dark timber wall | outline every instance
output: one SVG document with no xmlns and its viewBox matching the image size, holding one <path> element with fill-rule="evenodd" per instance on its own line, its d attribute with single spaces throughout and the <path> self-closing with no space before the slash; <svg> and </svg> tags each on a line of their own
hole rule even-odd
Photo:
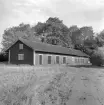
<svg viewBox="0 0 104 105">
<path fill-rule="evenodd" d="M 13 64 L 28 64 L 33 65 L 33 57 L 34 59 L 33 54 L 33 50 L 31 48 L 24 44 L 20 41 L 16 42 L 9 50 L 10 50 L 10 63 Z M 18 54 L 24 54 L 24 60 L 18 60 Z M 23 49 L 19 49 L 19 45 L 20 43 L 23 44 Z"/>
</svg>

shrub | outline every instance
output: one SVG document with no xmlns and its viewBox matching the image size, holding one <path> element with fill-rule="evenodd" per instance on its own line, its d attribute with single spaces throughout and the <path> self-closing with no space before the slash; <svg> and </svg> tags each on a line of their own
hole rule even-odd
<svg viewBox="0 0 104 105">
<path fill-rule="evenodd" d="M 0 53 L 0 62 L 8 61 L 8 55 L 5 53 Z"/>
<path fill-rule="evenodd" d="M 104 65 L 104 53 L 100 50 L 98 49 L 97 51 L 96 49 L 90 57 L 90 62 L 93 64 L 91 65 L 100 66 Z"/>
</svg>

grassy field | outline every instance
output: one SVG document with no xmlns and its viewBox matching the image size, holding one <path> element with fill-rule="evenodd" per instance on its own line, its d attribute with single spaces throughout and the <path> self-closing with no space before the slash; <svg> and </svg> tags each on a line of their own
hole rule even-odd
<svg viewBox="0 0 104 105">
<path fill-rule="evenodd" d="M 46 87 L 53 79 L 56 75 L 64 73 L 69 70 L 69 68 L 64 66 L 52 66 L 44 67 L 38 66 L 40 67 L 21 65 L 23 66 L 9 65 L 2 65 L 4 64 L 0 65 L 0 105 L 29 105 L 27 104 L 31 103 L 31 105 L 35 105 L 38 101 L 37 101 L 36 94 Z M 76 71 L 77 73 L 77 69 L 70 68 L 70 72 L 69 75 L 71 79 L 75 73 Z M 36 102 L 33 102 L 33 100 L 36 101 Z"/>
<path fill-rule="evenodd" d="M 99 85 L 103 90 L 104 84 L 104 69 L 102 68 L 81 67 L 77 68 L 78 67 L 59 66 L 49 66 L 45 67 L 39 66 L 31 66 L 23 65 L 19 66 L 13 65 L 2 65 L 4 64 L 0 65 L 0 105 L 67 105 L 64 103 L 68 101 L 70 96 L 74 97 L 73 96 L 71 87 L 72 88 L 73 88 L 73 95 L 74 94 L 77 92 L 74 93 L 75 87 L 76 89 L 78 85 L 79 90 L 80 90 L 82 86 L 84 88 L 82 90 L 86 88 L 84 85 L 90 87 L 90 86 L 92 80 L 94 82 L 92 83 L 101 84 Z M 84 77 L 86 81 L 88 78 L 89 81 L 90 79 L 90 82 L 81 82 L 82 81 L 81 77 Z M 81 105 L 80 103 L 78 104 L 70 104 L 73 105 Z M 99 104 L 93 104 L 96 105 L 101 105 Z M 73 85 L 75 85 L 74 88 Z M 84 104 L 87 105 L 89 104 Z"/>
</svg>

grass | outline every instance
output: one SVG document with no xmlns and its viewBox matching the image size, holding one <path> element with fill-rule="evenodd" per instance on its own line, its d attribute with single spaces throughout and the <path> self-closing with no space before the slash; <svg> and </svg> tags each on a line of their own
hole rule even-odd
<svg viewBox="0 0 104 105">
<path fill-rule="evenodd" d="M 72 94 L 71 88 L 71 84 L 74 80 L 74 78 L 78 71 L 80 70 L 91 71 L 87 73 L 91 73 L 90 74 L 92 78 L 92 75 L 99 79 L 102 85 L 104 84 L 104 69 L 99 69 L 95 67 L 77 67 L 61 66 L 55 65 L 57 66 L 45 66 L 47 67 L 39 66 L 35 66 L 23 65 L 19 66 L 13 65 L 5 65 L 1 64 L 0 67 L 0 105 L 65 105 L 65 102 L 67 102 L 69 98 Z M 92 81 L 97 83 L 95 78 L 95 81 Z"/>
<path fill-rule="evenodd" d="M 37 93 L 39 96 L 39 92 L 43 92 L 42 90 L 49 86 L 49 85 L 53 83 L 52 81 L 56 81 L 52 79 L 55 77 L 59 77 L 55 75 L 59 75 L 64 73 L 69 70 L 69 68 L 64 66 L 49 66 L 45 67 L 39 66 L 31 66 L 23 65 L 19 66 L 13 65 L 5 65 L 1 64 L 0 67 L 0 105 L 26 105 L 31 104 L 29 105 L 34 105 L 39 102 L 41 102 L 42 101 L 37 101 L 42 98 L 37 97 Z M 70 68 L 70 72 L 69 75 L 71 79 L 73 77 L 72 73 L 73 74 L 78 70 L 74 68 Z M 57 89 L 56 91 L 58 92 Z"/>
</svg>

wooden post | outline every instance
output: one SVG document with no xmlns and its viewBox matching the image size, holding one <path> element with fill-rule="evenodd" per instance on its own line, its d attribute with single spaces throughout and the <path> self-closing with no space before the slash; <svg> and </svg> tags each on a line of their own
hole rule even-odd
<svg viewBox="0 0 104 105">
<path fill-rule="evenodd" d="M 33 52 L 33 62 L 34 66 L 36 62 L 36 55 L 34 50 Z"/>
<path fill-rule="evenodd" d="M 10 51 L 9 49 L 8 60 L 8 64 L 10 64 Z"/>
</svg>

